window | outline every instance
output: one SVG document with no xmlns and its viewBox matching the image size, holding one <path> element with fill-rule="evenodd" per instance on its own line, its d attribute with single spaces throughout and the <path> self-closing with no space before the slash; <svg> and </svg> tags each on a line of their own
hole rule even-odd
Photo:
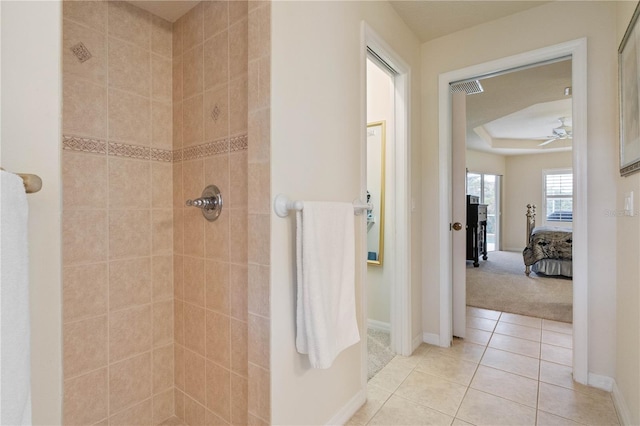
<svg viewBox="0 0 640 426">
<path fill-rule="evenodd" d="M 493 175 L 467 172 L 467 194 L 478 196 L 481 204 L 487 204 L 487 250 L 492 251 L 499 250 L 499 235 L 500 229 L 499 216 L 500 194 L 500 175 Z"/>
<path fill-rule="evenodd" d="M 549 170 L 543 171 L 543 176 L 544 210 L 546 213 L 546 221 L 557 223 L 572 223 L 573 197 L 573 176 L 571 168 L 565 170 Z"/>
</svg>

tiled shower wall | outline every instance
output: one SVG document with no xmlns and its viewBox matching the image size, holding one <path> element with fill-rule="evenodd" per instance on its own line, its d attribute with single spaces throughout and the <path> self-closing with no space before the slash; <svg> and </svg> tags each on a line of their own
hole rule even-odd
<svg viewBox="0 0 640 426">
<path fill-rule="evenodd" d="M 63 214 L 64 424 L 93 424 L 107 421 L 112 424 L 145 424 L 158 423 L 174 414 L 173 367 L 173 309 L 172 254 L 173 228 L 172 191 L 172 25 L 123 2 L 65 1 L 63 7 Z"/>
</svg>

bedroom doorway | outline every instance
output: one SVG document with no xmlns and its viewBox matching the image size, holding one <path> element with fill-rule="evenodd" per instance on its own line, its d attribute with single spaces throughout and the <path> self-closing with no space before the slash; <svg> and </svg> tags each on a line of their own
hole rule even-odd
<svg viewBox="0 0 640 426">
<path fill-rule="evenodd" d="M 446 73 L 440 76 L 440 147 L 442 155 L 443 172 L 441 172 L 441 210 L 442 230 L 440 242 L 443 248 L 451 247 L 451 223 L 453 222 L 450 208 L 450 186 L 451 160 L 446 160 L 447 153 L 451 154 L 451 124 L 452 117 L 450 83 L 478 80 L 478 76 L 497 75 L 520 68 L 533 66 L 542 62 L 570 58 L 572 66 L 571 79 L 572 135 L 573 139 L 571 156 L 573 167 L 574 188 L 573 215 L 573 285 L 572 296 L 573 312 L 572 367 L 574 380 L 585 385 L 588 381 L 587 356 L 588 352 L 587 343 L 587 258 L 586 254 L 587 234 L 586 143 L 586 39 L 580 39 L 553 46 Z M 444 259 L 441 277 L 440 330 L 440 342 L 444 347 L 450 344 L 455 318 L 466 318 L 466 308 L 453 305 L 454 286 L 451 280 L 451 267 L 453 259 L 449 257 Z M 554 135 L 550 133 L 548 139 L 530 143 L 532 149 L 546 142 Z M 504 147 L 508 140 L 498 140 L 495 145 Z M 509 188 L 509 178 L 506 174 L 503 185 Z M 503 242 L 508 228 L 503 226 Z M 542 175 L 536 179 L 542 185 Z M 520 238 L 525 240 L 524 231 Z M 453 253 L 449 248 L 446 253 Z M 563 126 L 562 121 L 557 127 Z"/>
</svg>

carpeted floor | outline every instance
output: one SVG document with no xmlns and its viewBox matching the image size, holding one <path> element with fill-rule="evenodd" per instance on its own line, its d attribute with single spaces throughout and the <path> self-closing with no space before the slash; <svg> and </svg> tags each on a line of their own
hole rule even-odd
<svg viewBox="0 0 640 426">
<path fill-rule="evenodd" d="M 467 284 L 466 289 L 467 305 L 482 308 L 565 322 L 572 323 L 572 304 L 573 292 L 571 279 L 542 276 L 532 273 L 528 278 L 524 273 L 524 266 L 521 253 L 499 251 L 501 252 L 489 252 L 487 261 L 480 260 L 480 267 L 474 268 L 472 262 L 467 262 Z"/>
<path fill-rule="evenodd" d="M 370 328 L 366 331 L 368 332 L 367 346 L 368 350 L 368 379 L 370 379 L 393 359 L 395 355 L 390 349 L 390 333 Z"/>
</svg>

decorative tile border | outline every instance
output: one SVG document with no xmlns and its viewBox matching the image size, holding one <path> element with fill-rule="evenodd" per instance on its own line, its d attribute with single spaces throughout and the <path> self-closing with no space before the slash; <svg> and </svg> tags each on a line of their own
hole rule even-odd
<svg viewBox="0 0 640 426">
<path fill-rule="evenodd" d="M 146 160 L 151 160 L 165 162 L 177 162 L 212 156 L 224 153 L 240 151 L 248 149 L 248 136 L 245 134 L 225 139 L 176 150 L 167 150 L 155 148 L 144 147 L 136 145 L 114 142 L 108 142 L 101 140 L 81 137 L 70 135 L 63 135 L 63 149 L 68 150 Z"/>
</svg>

